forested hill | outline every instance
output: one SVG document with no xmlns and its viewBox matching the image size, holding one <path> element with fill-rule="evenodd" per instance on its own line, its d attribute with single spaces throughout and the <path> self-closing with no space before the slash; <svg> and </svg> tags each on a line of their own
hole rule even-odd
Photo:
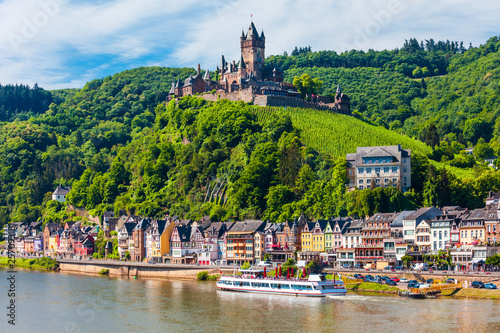
<svg viewBox="0 0 500 333">
<path fill-rule="evenodd" d="M 356 118 L 306 109 L 261 109 L 243 104 L 224 101 L 212 104 L 191 96 L 183 99 L 177 105 L 164 103 L 173 78 L 184 78 L 196 72 L 193 68 L 139 68 L 89 82 L 83 89 L 46 92 L 37 87 L 18 89 L 19 95 L 38 90 L 35 102 L 49 103 L 46 111 L 9 106 L 9 114 L 0 125 L 0 224 L 10 221 L 43 219 L 51 222 L 75 216 L 62 205 L 50 200 L 50 194 L 58 184 L 71 185 L 73 189 L 68 199 L 71 204 L 91 210 L 95 215 L 107 210 L 127 209 L 131 213 L 158 217 L 167 212 L 189 218 L 211 215 L 214 219 L 239 218 L 263 218 L 279 221 L 295 217 L 303 211 L 312 219 L 351 214 L 356 216 L 428 205 L 460 205 L 470 208 L 481 207 L 488 190 L 500 190 L 500 175 L 480 163 L 486 158 L 499 152 L 496 118 L 499 105 L 499 38 L 492 38 L 483 46 L 466 50 L 458 43 L 421 43 L 411 40 L 398 50 L 365 53 L 354 51 L 339 55 L 298 50 L 296 55 L 271 57 L 268 63 L 281 61 L 287 78 L 306 72 L 323 80 L 325 93 L 333 92 L 339 82 L 352 100 Z M 356 146 L 398 144 L 412 149 L 412 190 L 404 194 L 392 188 L 345 192 L 345 153 L 354 152 Z M 476 144 L 473 157 L 460 152 L 469 144 Z M 314 58 L 322 54 L 322 64 Z"/>
<path fill-rule="evenodd" d="M 290 55 L 272 56 L 267 60 L 268 70 L 274 66 L 284 68 L 286 81 L 292 82 L 293 77 L 307 73 L 324 81 L 323 94 L 334 94 L 338 83 L 342 85 L 343 91 L 350 96 L 353 109 L 362 113 L 365 118 L 385 127 L 402 132 L 425 141 L 433 146 L 443 140 L 450 142 L 455 140 L 464 145 L 474 145 L 481 137 L 487 141 L 498 136 L 500 125 L 496 124 L 497 115 L 500 110 L 500 37 L 492 37 L 482 46 L 465 49 L 462 43 L 427 40 L 422 42 L 412 39 L 406 42 L 400 49 L 392 50 L 363 52 L 354 50 L 340 54 L 330 51 L 311 52 L 310 48 L 297 49 Z M 433 122 L 437 127 L 437 137 L 426 139 L 426 133 Z"/>
</svg>

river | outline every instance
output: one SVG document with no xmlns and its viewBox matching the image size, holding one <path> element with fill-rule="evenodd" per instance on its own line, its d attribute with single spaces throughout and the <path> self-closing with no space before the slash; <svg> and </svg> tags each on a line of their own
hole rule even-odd
<svg viewBox="0 0 500 333">
<path fill-rule="evenodd" d="M 313 298 L 252 294 L 217 291 L 214 282 L 206 282 L 175 280 L 159 280 L 118 278 L 20 270 L 16 273 L 16 327 L 8 325 L 6 317 L 8 301 L 7 292 L 7 270 L 2 268 L 0 272 L 1 302 L 0 332 L 113 332 L 122 331 L 145 332 L 266 332 L 270 331 L 293 332 L 494 332 L 500 332 L 500 301 L 453 299 L 448 298 L 421 300 L 408 299 L 391 296 L 366 295 L 351 293 L 344 297 L 326 298 Z"/>
</svg>

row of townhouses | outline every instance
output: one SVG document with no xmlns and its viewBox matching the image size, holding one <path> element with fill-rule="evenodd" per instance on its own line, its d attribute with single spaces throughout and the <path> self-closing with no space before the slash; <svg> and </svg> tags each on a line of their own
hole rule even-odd
<svg viewBox="0 0 500 333">
<path fill-rule="evenodd" d="M 94 240 L 100 230 L 98 226 L 82 226 L 80 222 L 71 222 L 67 221 L 63 226 L 57 223 L 47 223 L 44 227 L 42 222 L 34 222 L 30 223 L 22 222 L 12 223 L 8 225 L 4 226 L 4 237 L 13 237 L 15 246 L 15 252 L 20 254 L 39 255 L 41 254 L 63 258 L 72 258 L 75 256 L 92 256 L 94 252 Z"/>
<path fill-rule="evenodd" d="M 455 265 L 466 267 L 472 264 L 480 264 L 497 249 L 494 245 L 500 243 L 500 193 L 490 193 L 483 208 L 471 210 L 457 206 L 439 208 L 426 206 L 417 210 L 389 213 L 378 213 L 363 220 L 346 217 L 340 217 L 309 222 L 303 214 L 293 222 L 274 223 L 257 220 L 249 220 L 233 222 L 212 222 L 207 216 L 198 221 L 180 219 L 176 216 L 167 216 L 162 220 L 135 216 L 112 217 L 112 213 L 106 213 L 103 220 L 107 232 L 116 231 L 111 237 L 117 237 L 119 258 L 135 261 L 150 261 L 168 263 L 209 265 L 214 264 L 240 264 L 247 261 L 253 263 L 266 259 L 275 262 L 285 262 L 289 257 L 303 260 L 320 259 L 338 266 L 347 265 L 401 265 L 402 257 L 407 254 L 412 256 L 416 262 L 421 262 L 424 255 L 435 254 L 442 250 L 449 251 Z M 10 224 L 15 230 L 16 251 L 20 253 L 36 253 L 42 251 L 47 255 L 67 258 L 77 256 L 91 256 L 94 251 L 94 242 L 100 227 L 81 226 L 78 222 L 67 222 L 62 226 L 56 223 L 47 223 L 42 230 L 42 224 L 38 222 L 29 224 L 23 223 Z"/>
</svg>

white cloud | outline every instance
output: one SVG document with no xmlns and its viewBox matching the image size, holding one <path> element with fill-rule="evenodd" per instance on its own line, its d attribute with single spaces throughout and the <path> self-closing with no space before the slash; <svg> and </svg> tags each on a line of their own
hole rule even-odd
<svg viewBox="0 0 500 333">
<path fill-rule="evenodd" d="M 44 88 L 80 87 L 87 81 L 126 69 L 133 65 L 161 64 L 167 66 L 195 66 L 199 61 L 203 68 L 214 69 L 223 53 L 227 60 L 239 59 L 239 39 L 241 27 L 247 30 L 251 13 L 258 29 L 266 32 L 266 55 L 289 52 L 296 46 L 312 45 L 313 50 L 380 49 L 391 49 L 401 46 L 406 38 L 429 39 L 427 38 L 458 40 L 479 45 L 500 30 L 500 22 L 497 17 L 500 10 L 500 2 L 496 1 L 448 0 L 437 1 L 373 0 L 343 1 L 322 0 L 310 1 L 288 0 L 213 0 L 209 2 L 196 0 L 171 1 L 153 0 L 106 0 L 96 1 L 40 0 L 6 0 L 0 3 L 0 83 L 37 83 Z"/>
</svg>

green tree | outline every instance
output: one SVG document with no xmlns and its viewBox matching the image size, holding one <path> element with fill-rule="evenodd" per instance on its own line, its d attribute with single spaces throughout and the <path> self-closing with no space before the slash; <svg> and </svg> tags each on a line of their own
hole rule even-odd
<svg viewBox="0 0 500 333">
<path fill-rule="evenodd" d="M 309 96 L 313 94 L 319 94 L 323 86 L 323 81 L 317 78 L 312 78 L 308 73 L 304 73 L 300 76 L 295 76 L 293 80 L 293 84 L 301 94 L 301 98 L 305 98 L 307 94 Z"/>
<path fill-rule="evenodd" d="M 411 264 L 414 260 L 414 258 L 412 256 L 406 255 L 402 257 L 401 260 L 404 264 L 405 267 L 409 268 Z"/>
</svg>

